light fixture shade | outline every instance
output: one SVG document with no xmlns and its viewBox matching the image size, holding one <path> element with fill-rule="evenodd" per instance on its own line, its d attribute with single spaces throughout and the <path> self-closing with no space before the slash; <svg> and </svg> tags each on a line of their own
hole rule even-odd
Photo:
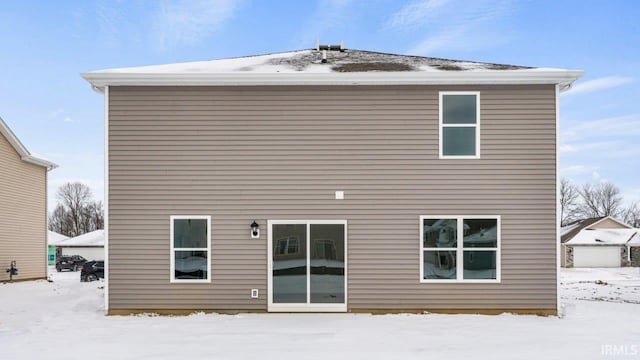
<svg viewBox="0 0 640 360">
<path fill-rule="evenodd" d="M 258 238 L 259 236 L 259 224 L 255 221 L 253 221 L 251 225 L 251 237 L 254 238 Z"/>
</svg>

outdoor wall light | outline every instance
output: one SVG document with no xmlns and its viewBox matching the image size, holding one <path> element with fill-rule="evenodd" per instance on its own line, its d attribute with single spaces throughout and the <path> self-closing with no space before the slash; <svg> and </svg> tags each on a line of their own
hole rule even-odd
<svg viewBox="0 0 640 360">
<path fill-rule="evenodd" d="M 259 238 L 259 225 L 255 222 L 257 221 L 253 221 L 253 222 L 251 225 L 251 238 Z"/>
</svg>

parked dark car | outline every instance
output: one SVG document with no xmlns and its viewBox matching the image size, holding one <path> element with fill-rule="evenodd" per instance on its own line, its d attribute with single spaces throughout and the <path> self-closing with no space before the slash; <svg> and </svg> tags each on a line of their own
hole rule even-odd
<svg viewBox="0 0 640 360">
<path fill-rule="evenodd" d="M 81 267 L 87 260 L 81 256 L 77 255 L 72 255 L 70 256 L 63 256 L 59 257 L 56 261 L 56 270 L 59 272 L 65 269 L 73 271 L 78 271 Z"/>
<path fill-rule="evenodd" d="M 95 281 L 101 278 L 104 278 L 104 261 L 88 261 L 81 267 L 81 271 L 80 278 L 81 282 L 86 282 Z"/>
</svg>

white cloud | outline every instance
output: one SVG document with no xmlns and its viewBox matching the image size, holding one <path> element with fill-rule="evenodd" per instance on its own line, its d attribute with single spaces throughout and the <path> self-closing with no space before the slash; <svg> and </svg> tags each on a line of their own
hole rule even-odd
<svg viewBox="0 0 640 360">
<path fill-rule="evenodd" d="M 590 139 L 595 138 L 601 140 L 605 138 L 635 136 L 640 136 L 640 114 L 634 114 L 630 115 L 626 115 L 579 122 L 568 129 L 562 132 L 563 135 L 577 139 Z"/>
<path fill-rule="evenodd" d="M 588 93 L 620 86 L 634 81 L 634 79 L 630 77 L 611 76 L 577 83 L 578 84 L 574 85 L 570 91 L 563 93 L 563 95 L 572 95 L 584 93 Z"/>
<path fill-rule="evenodd" d="M 317 39 L 324 44 L 328 43 L 335 44 L 345 39 L 341 38 L 336 39 L 332 38 L 327 38 L 328 33 L 332 33 L 341 32 L 344 25 L 352 22 L 354 14 L 349 8 L 352 4 L 354 0 L 320 0 L 317 4 L 315 10 L 311 13 L 297 39 L 298 44 L 296 46 L 302 48 L 306 48 L 315 47 Z"/>
<path fill-rule="evenodd" d="M 564 153 L 572 152 L 576 152 L 578 150 L 575 146 L 567 144 L 564 144 L 559 147 L 559 152 Z"/>
<path fill-rule="evenodd" d="M 611 149 L 615 149 L 623 146 L 624 142 L 620 140 L 610 140 L 606 141 L 590 141 L 577 143 L 573 143 L 569 144 L 565 143 L 560 145 L 559 150 L 562 153 L 571 153 L 589 151 L 596 151 L 605 152 Z"/>
<path fill-rule="evenodd" d="M 120 9 L 112 1 L 102 0 L 97 2 L 96 7 L 96 22 L 100 32 L 101 38 L 100 40 L 102 44 L 108 47 L 117 47 L 120 43 L 120 39 L 125 33 L 123 31 L 124 17 Z"/>
<path fill-rule="evenodd" d="M 578 174 L 592 172 L 599 168 L 596 168 L 598 167 L 583 165 L 572 165 L 560 169 L 560 173 L 563 175 L 572 174 Z"/>
<path fill-rule="evenodd" d="M 389 30 L 399 31 L 424 32 L 423 38 L 412 46 L 407 53 L 429 55 L 438 51 L 464 50 L 468 51 L 493 47 L 508 41 L 508 35 L 499 29 L 499 20 L 513 12 L 514 4 L 512 0 L 500 0 L 496 1 L 484 0 L 471 1 L 453 0 L 424 0 L 413 2 L 403 7 L 398 11 L 390 16 L 385 26 Z"/>
<path fill-rule="evenodd" d="M 623 190 L 622 195 L 622 196 L 624 200 L 627 204 L 640 203 L 640 188 L 632 188 L 628 190 Z"/>
<path fill-rule="evenodd" d="M 51 117 L 56 118 L 60 115 L 64 113 L 64 109 L 62 108 L 56 108 L 58 109 L 51 110 L 50 113 Z"/>
<path fill-rule="evenodd" d="M 411 3 L 405 6 L 397 12 L 391 15 L 391 16 L 387 23 L 388 27 L 393 28 L 408 28 L 415 27 L 426 21 L 433 19 L 439 9 L 445 6 L 451 0 L 427 0 L 425 1 L 419 1 Z"/>
<path fill-rule="evenodd" d="M 55 119 L 56 120 L 61 120 L 64 122 L 68 123 L 75 122 L 75 119 L 67 115 L 66 116 L 66 111 L 62 108 L 59 108 L 52 110 L 49 112 L 51 117 Z"/>
<path fill-rule="evenodd" d="M 238 0 L 178 0 L 176 1 L 163 1 L 154 17 L 154 33 L 158 36 L 157 40 L 159 48 L 162 50 L 173 48 L 180 45 L 194 45 L 203 41 L 221 28 L 227 20 L 233 16 L 238 6 Z"/>
</svg>

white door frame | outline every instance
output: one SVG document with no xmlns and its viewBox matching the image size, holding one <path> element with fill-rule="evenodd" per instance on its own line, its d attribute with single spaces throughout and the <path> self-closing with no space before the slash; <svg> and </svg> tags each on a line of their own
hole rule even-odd
<svg viewBox="0 0 640 360">
<path fill-rule="evenodd" d="M 347 220 L 267 220 L 268 232 L 268 247 L 267 251 L 268 263 L 267 269 L 268 275 L 268 312 L 347 312 L 347 306 L 348 296 L 347 289 L 347 260 L 348 256 L 347 249 Z M 344 225 L 344 303 L 338 304 L 316 304 L 310 303 L 310 245 L 310 225 L 316 225 L 318 224 L 333 224 Z M 307 303 L 273 303 L 273 248 L 272 225 L 276 225 L 285 224 L 303 224 L 307 225 L 307 277 Z"/>
</svg>

